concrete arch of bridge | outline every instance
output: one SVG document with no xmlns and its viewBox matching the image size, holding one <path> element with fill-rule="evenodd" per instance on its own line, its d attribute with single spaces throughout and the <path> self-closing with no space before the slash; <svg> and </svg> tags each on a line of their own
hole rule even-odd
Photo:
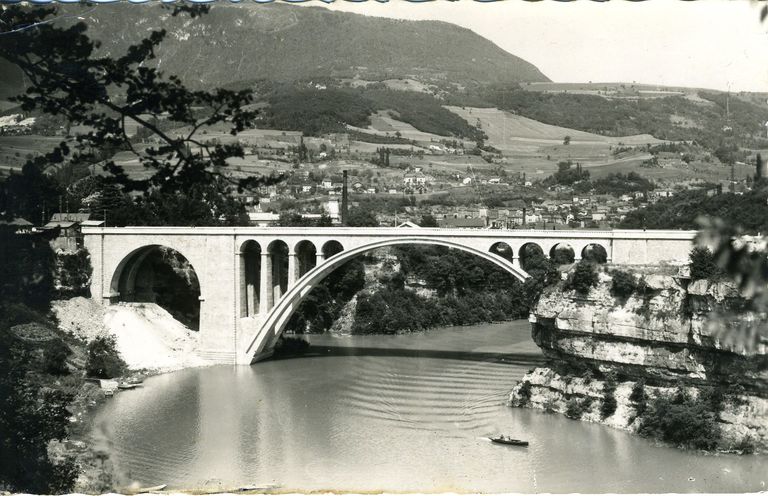
<svg viewBox="0 0 768 496">
<path fill-rule="evenodd" d="M 198 273 L 189 258 L 177 249 L 161 244 L 148 244 L 132 250 L 120 260 L 115 269 L 110 280 L 110 290 L 111 300 L 118 302 L 150 302 L 157 303 L 193 330 L 199 329 L 200 298 L 202 290 L 202 283 Z M 166 250 L 182 260 L 176 260 L 187 264 L 191 270 L 188 280 L 190 284 L 187 290 L 180 293 L 166 290 L 164 299 L 162 293 L 157 291 L 156 280 L 157 274 L 150 274 L 150 281 L 144 281 L 144 284 L 149 283 L 150 287 L 143 287 L 143 291 L 137 291 L 137 278 L 146 269 L 145 262 L 152 256 L 156 254 L 162 250 Z M 185 313 L 177 313 L 179 302 L 185 307 L 189 306 L 189 311 L 194 317 L 189 321 L 179 316 Z M 166 263 L 167 267 L 172 271 L 167 273 L 165 277 L 170 277 L 172 281 L 178 282 L 179 276 L 172 264 Z M 186 298 L 195 301 L 183 301 L 177 298 L 178 294 L 185 294 Z M 172 299 L 167 297 L 172 294 Z"/>
<path fill-rule="evenodd" d="M 281 334 L 290 317 L 315 286 L 319 282 L 334 270 L 353 258 L 375 249 L 384 247 L 410 244 L 421 245 L 437 245 L 459 250 L 472 254 L 489 261 L 500 267 L 521 281 L 526 280 L 529 276 L 525 271 L 505 258 L 489 251 L 482 251 L 473 247 L 450 241 L 419 238 L 402 238 L 374 242 L 336 253 L 330 257 L 322 264 L 312 269 L 299 279 L 293 287 L 289 288 L 282 298 L 271 310 L 257 335 L 245 338 L 244 352 L 237 358 L 240 363 L 252 363 L 270 351 Z"/>
</svg>

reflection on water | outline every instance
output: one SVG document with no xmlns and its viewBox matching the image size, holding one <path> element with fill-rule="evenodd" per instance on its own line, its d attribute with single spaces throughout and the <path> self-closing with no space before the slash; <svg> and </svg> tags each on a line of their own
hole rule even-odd
<svg viewBox="0 0 768 496">
<path fill-rule="evenodd" d="M 310 357 L 263 362 L 251 367 L 217 367 L 166 374 L 148 380 L 143 388 L 118 394 L 100 413 L 95 426 L 111 441 L 113 457 L 125 484 L 135 480 L 143 485 L 166 484 L 173 488 L 232 488 L 255 484 L 278 484 L 287 490 L 333 489 L 355 491 L 594 492 L 738 492 L 765 490 L 768 457 L 709 456 L 659 447 L 620 431 L 528 410 L 503 406 L 513 381 L 544 360 L 531 340 L 528 322 L 522 322 L 447 329 L 404 336 L 331 337 L 313 336 Z M 501 432 L 531 441 L 528 449 L 491 444 L 486 436 Z"/>
</svg>

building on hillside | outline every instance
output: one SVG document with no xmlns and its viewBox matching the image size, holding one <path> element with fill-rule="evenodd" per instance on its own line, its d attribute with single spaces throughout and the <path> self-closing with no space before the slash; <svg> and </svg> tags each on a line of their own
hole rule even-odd
<svg viewBox="0 0 768 496">
<path fill-rule="evenodd" d="M 444 228 L 486 228 L 486 220 L 482 218 L 474 218 L 452 217 L 447 217 L 438 220 L 439 227 Z"/>
<path fill-rule="evenodd" d="M 412 171 L 404 173 L 403 182 L 405 186 L 422 185 L 426 185 L 427 181 L 427 177 L 423 172 L 419 171 Z"/>
<path fill-rule="evenodd" d="M 51 248 L 55 251 L 75 252 L 83 246 L 83 239 L 81 231 L 81 223 L 88 221 L 90 218 L 90 213 L 55 213 L 47 224 L 43 226 L 43 230 L 49 232 Z"/>
<path fill-rule="evenodd" d="M 279 215 L 275 213 L 267 212 L 248 212 L 249 221 L 250 225 L 261 227 L 265 227 L 274 226 L 278 225 L 279 221 Z"/>
<path fill-rule="evenodd" d="M 17 234 L 27 234 L 32 232 L 34 228 L 33 224 L 25 219 L 20 217 L 17 217 L 10 220 L 0 219 L 0 228 L 6 228 L 11 230 Z"/>
</svg>

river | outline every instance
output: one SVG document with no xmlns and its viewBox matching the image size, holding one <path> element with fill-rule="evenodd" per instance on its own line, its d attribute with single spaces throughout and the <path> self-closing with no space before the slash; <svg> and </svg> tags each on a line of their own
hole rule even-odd
<svg viewBox="0 0 768 496">
<path fill-rule="evenodd" d="M 93 436 L 107 442 L 122 488 L 132 481 L 141 485 L 168 484 L 169 488 L 222 490 L 248 485 L 277 484 L 283 490 L 312 490 L 444 492 L 740 492 L 766 490 L 768 456 L 704 455 L 667 448 L 615 429 L 525 409 L 514 409 L 503 405 L 513 382 L 544 359 L 531 339 L 529 323 L 519 322 L 444 329 L 402 336 L 310 337 L 312 356 L 263 362 L 250 367 L 221 366 L 188 370 L 152 377 L 142 388 L 119 393 L 100 410 L 94 420 Z M 528 449 L 490 444 L 487 435 L 505 433 L 531 441 Z"/>
</svg>

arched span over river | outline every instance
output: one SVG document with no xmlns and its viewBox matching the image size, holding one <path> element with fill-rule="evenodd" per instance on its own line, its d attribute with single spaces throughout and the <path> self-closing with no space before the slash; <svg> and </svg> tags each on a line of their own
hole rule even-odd
<svg viewBox="0 0 768 496">
<path fill-rule="evenodd" d="M 85 246 L 90 253 L 93 272 L 91 283 L 91 296 L 104 304 L 127 299 L 131 293 L 135 269 L 149 250 L 162 246 L 178 252 L 193 267 L 200 284 L 199 324 L 201 352 L 206 359 L 220 363 L 248 364 L 270 356 L 275 343 L 294 310 L 315 284 L 336 267 L 349 258 L 377 248 L 401 244 L 433 244 L 466 251 L 494 263 L 521 280 L 528 276 L 519 263 L 524 245 L 535 244 L 545 253 L 553 253 L 558 246 L 568 245 L 577 260 L 591 247 L 599 247 L 608 262 L 615 264 L 640 264 L 687 260 L 696 231 L 610 230 L 603 231 L 577 230 L 552 231 L 530 230 L 445 229 L 411 227 L 389 228 L 293 228 L 151 227 L 101 228 L 83 228 Z M 507 246 L 505 251 L 497 250 L 501 242 Z"/>
</svg>

